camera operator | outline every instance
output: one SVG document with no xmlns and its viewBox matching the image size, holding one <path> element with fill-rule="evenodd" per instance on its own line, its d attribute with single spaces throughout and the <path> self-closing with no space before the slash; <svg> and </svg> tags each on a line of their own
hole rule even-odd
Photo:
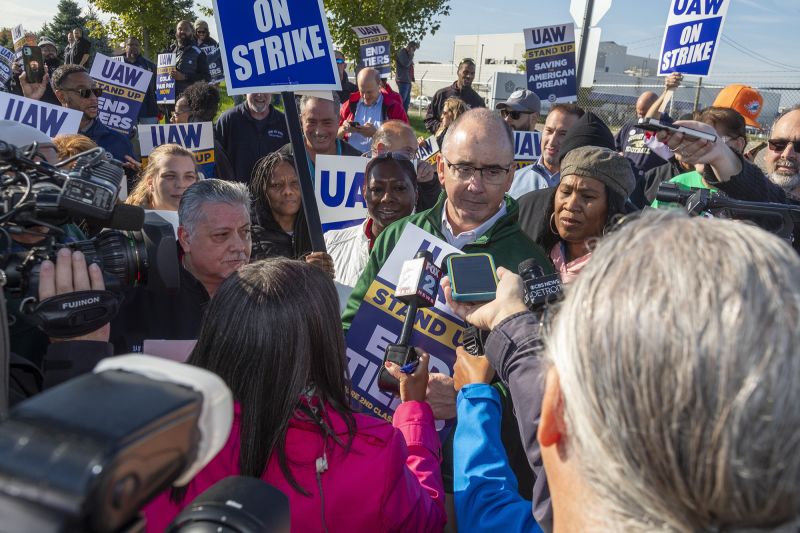
<svg viewBox="0 0 800 533">
<path fill-rule="evenodd" d="M 35 367 L 41 367 L 43 355 L 49 342 L 48 337 L 42 332 L 24 315 L 19 312 L 20 298 L 7 296 L 7 307 L 11 321 L 10 334 L 10 346 L 12 352 L 32 362 Z M 0 121 L 0 140 L 26 150 L 34 143 L 38 143 L 37 152 L 31 159 L 56 164 L 60 159 L 54 141 L 36 128 L 11 121 Z M 42 242 L 50 235 L 51 229 L 44 226 L 29 226 L 22 232 L 10 232 L 12 240 L 10 247 L 11 252 L 25 251 Z M 58 240 L 59 244 L 83 240 L 85 237 L 77 225 L 70 223 L 58 226 L 64 233 Z"/>
<path fill-rule="evenodd" d="M 106 324 L 99 329 L 84 335 L 67 339 L 62 339 L 50 337 L 42 365 L 37 365 L 31 360 L 14 353 L 10 356 L 9 403 L 13 405 L 47 388 L 57 385 L 78 375 L 91 371 L 99 360 L 112 355 L 112 345 L 108 342 L 110 325 Z M 86 290 L 105 290 L 102 272 L 98 264 L 87 265 L 83 254 L 79 251 L 73 252 L 63 247 L 58 252 L 55 264 L 48 260 L 42 262 L 39 277 L 39 301 L 43 301 L 54 296 Z"/>
<path fill-rule="evenodd" d="M 142 352 L 144 339 L 175 340 L 192 340 L 197 338 L 205 306 L 220 284 L 232 273 L 249 262 L 251 251 L 250 195 L 245 184 L 215 179 L 201 180 L 185 190 L 181 198 L 178 210 L 179 225 L 178 232 L 179 245 L 177 252 L 180 264 L 180 288 L 176 294 L 147 287 L 138 287 L 127 290 L 123 304 L 111 327 L 111 337 L 116 353 Z"/>
</svg>

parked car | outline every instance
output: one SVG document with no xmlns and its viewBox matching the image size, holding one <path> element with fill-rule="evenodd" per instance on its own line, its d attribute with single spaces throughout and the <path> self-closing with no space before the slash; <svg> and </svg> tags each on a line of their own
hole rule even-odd
<svg viewBox="0 0 800 533">
<path fill-rule="evenodd" d="M 419 95 L 412 100 L 412 104 L 418 107 L 425 107 L 429 106 L 431 102 L 431 98 L 427 96 L 421 95 Z"/>
</svg>

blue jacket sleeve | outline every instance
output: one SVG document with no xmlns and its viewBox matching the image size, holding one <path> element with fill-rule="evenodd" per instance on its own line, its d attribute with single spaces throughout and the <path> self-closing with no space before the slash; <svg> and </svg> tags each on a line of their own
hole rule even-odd
<svg viewBox="0 0 800 533">
<path fill-rule="evenodd" d="M 488 532 L 542 532 L 530 511 L 530 502 L 520 497 L 517 491 L 517 481 L 510 467 L 500 436 L 501 407 L 500 396 L 493 386 L 483 384 L 471 384 L 463 387 L 457 398 L 457 424 L 454 437 L 454 495 L 458 529 L 463 533 Z"/>
<path fill-rule="evenodd" d="M 523 445 L 527 453 L 529 462 L 535 477 L 532 498 L 534 516 L 546 532 L 552 529 L 552 512 L 549 492 L 537 436 L 544 388 L 544 369 L 541 355 L 542 345 L 540 334 L 540 320 L 534 313 L 524 312 L 510 316 L 503 321 L 491 332 L 486 341 L 485 352 L 487 357 L 503 382 L 507 384 L 511 395 Z"/>
</svg>

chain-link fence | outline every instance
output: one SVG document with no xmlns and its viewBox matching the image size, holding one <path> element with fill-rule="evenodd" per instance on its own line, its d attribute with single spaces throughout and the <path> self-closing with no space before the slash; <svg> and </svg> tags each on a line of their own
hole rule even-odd
<svg viewBox="0 0 800 533">
<path fill-rule="evenodd" d="M 590 110 L 602 118 L 616 133 L 624 124 L 636 118 L 635 104 L 639 96 L 646 91 L 652 91 L 659 94 L 663 91 L 663 85 L 608 85 L 596 84 L 590 89 L 581 89 L 577 103 L 586 110 Z M 756 88 L 763 98 L 763 107 L 758 119 L 763 131 L 750 130 L 754 137 L 765 135 L 779 113 L 800 103 L 800 87 L 776 87 L 765 86 Z M 724 85 L 684 85 L 676 89 L 667 111 L 673 118 L 678 118 L 687 113 L 710 106 Z"/>
</svg>

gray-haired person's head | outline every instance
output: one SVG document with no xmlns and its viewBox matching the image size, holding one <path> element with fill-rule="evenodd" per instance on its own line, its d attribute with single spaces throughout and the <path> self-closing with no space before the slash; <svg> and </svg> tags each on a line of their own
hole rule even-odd
<svg viewBox="0 0 800 533">
<path fill-rule="evenodd" d="M 231 205 L 243 205 L 249 212 L 251 199 L 247 186 L 243 183 L 233 182 L 217 179 L 205 179 L 197 182 L 186 189 L 181 198 L 178 211 L 179 225 L 185 228 L 189 234 L 193 234 L 197 224 L 203 220 L 205 216 L 203 206 L 209 203 L 225 203 Z"/>
<path fill-rule="evenodd" d="M 602 240 L 566 297 L 545 340 L 547 355 L 557 374 L 563 412 L 566 456 L 574 460 L 595 501 L 587 502 L 596 522 L 627 531 L 704 531 L 797 530 L 800 503 L 800 258 L 788 244 L 761 229 L 737 221 L 688 217 L 683 213 L 647 213 Z"/>
</svg>

